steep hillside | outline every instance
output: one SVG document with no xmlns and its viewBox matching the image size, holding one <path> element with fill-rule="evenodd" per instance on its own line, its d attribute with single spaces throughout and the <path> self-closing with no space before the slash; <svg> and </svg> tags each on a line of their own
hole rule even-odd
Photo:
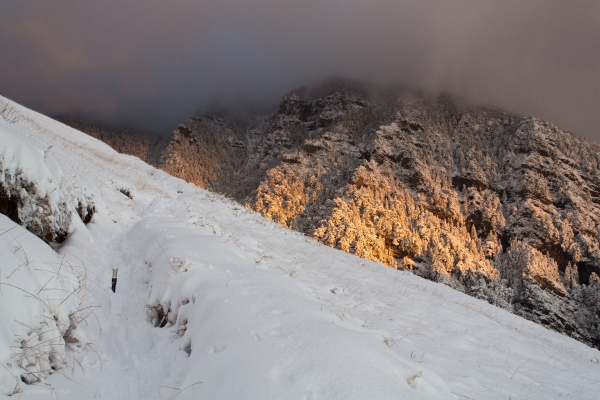
<svg viewBox="0 0 600 400">
<path fill-rule="evenodd" d="M 177 128 L 159 166 L 176 176 L 231 197 L 284 226 L 304 233 L 326 244 L 394 268 L 406 268 L 419 275 L 443 283 L 594 346 L 600 346 L 600 168 L 600 146 L 537 119 L 486 108 L 466 106 L 446 95 L 437 95 L 396 87 L 384 87 L 333 78 L 317 85 L 300 88 L 283 97 L 278 110 L 271 116 L 239 116 L 221 113 L 190 117 Z"/>
<path fill-rule="evenodd" d="M 292 398 L 363 399 L 596 399 L 600 388 L 600 354 L 597 350 L 445 286 L 326 246 L 265 219 L 262 215 L 156 169 L 134 157 L 122 155 L 96 139 L 15 104 L 15 121 L 0 121 L 0 160 L 38 190 L 18 190 L 22 198 L 39 197 L 43 188 L 62 177 L 65 184 L 55 184 L 45 197 L 77 201 L 78 187 L 94 201 L 94 214 L 87 224 L 73 211 L 65 242 L 52 247 L 4 215 L 0 215 L 0 394 L 25 399 L 255 399 Z M 397 220 L 414 218 L 417 200 L 380 166 L 368 163 L 357 169 L 356 177 L 343 199 L 347 204 L 372 195 L 366 190 L 377 186 L 372 206 L 381 204 L 397 214 Z M 508 261 L 524 266 L 540 255 L 516 245 Z M 489 260 L 468 264 L 495 282 Z M 458 222 L 445 228 L 461 243 L 463 229 Z M 119 271 L 115 294 L 110 290 L 113 270 Z M 465 251 L 464 258 L 479 258 L 476 246 Z M 44 207 L 30 210 L 30 215 L 46 215 Z M 330 220 L 344 204 L 337 199 Z M 408 207 L 390 207 L 396 198 Z M 433 213 L 421 207 L 426 222 Z M 34 165 L 43 173 L 30 174 Z"/>
</svg>

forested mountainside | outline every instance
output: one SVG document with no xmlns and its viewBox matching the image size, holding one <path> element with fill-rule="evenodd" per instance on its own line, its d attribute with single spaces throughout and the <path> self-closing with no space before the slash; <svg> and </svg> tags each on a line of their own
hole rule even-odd
<svg viewBox="0 0 600 400">
<path fill-rule="evenodd" d="M 463 105 L 448 95 L 433 94 L 399 87 L 385 87 L 332 78 L 318 85 L 303 87 L 286 95 L 274 115 L 262 116 L 215 112 L 189 117 L 175 130 L 157 165 L 169 173 L 231 197 L 284 226 L 306 234 L 326 244 L 394 268 L 406 268 L 419 275 L 447 285 L 599 348 L 600 344 L 600 207 L 600 146 L 532 117 L 525 117 L 493 109 Z"/>
</svg>

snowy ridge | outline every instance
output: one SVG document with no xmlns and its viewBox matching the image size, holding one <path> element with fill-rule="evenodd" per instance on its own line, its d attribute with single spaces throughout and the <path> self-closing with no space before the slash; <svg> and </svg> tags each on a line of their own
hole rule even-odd
<svg viewBox="0 0 600 400">
<path fill-rule="evenodd" d="M 90 271 L 86 277 L 78 267 L 72 272 L 87 284 L 83 300 L 94 307 L 94 317 L 87 318 L 78 325 L 96 352 L 84 347 L 82 351 L 64 350 L 79 363 L 43 379 L 38 387 L 22 384 L 21 398 L 42 398 L 30 388 L 45 389 L 49 398 L 161 399 L 232 398 L 304 398 L 503 399 L 564 398 L 595 399 L 600 388 L 600 352 L 576 341 L 449 288 L 319 244 L 297 232 L 287 230 L 242 207 L 159 171 L 132 157 L 117 154 L 107 146 L 57 122 L 17 106 L 24 118 L 16 125 L 40 148 L 47 148 L 65 174 L 94 195 L 96 212 L 88 225 L 78 224 L 54 256 Z M 19 231 L 35 245 L 28 253 L 53 251 L 25 230 Z M 108 291 L 113 267 L 120 269 L 116 294 Z M 11 350 L 2 343 L 0 363 L 7 365 Z M 2 247 L 0 254 L 4 280 L 4 266 L 9 255 Z M 18 311 L 34 317 L 39 310 L 22 308 Z M 1 368 L 2 385 L 13 379 Z M 12 322 L 2 314 L 2 324 Z"/>
</svg>

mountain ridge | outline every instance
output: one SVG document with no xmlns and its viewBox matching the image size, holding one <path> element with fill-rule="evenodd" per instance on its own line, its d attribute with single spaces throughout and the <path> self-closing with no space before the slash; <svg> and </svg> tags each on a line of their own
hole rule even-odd
<svg viewBox="0 0 600 400">
<path fill-rule="evenodd" d="M 489 108 L 467 106 L 448 95 L 330 78 L 320 84 L 303 87 L 286 94 L 274 114 L 242 116 L 221 111 L 191 116 L 181 123 L 162 152 L 157 166 L 173 175 L 228 196 L 284 226 L 304 233 L 329 245 L 396 268 L 406 268 L 423 277 L 443 283 L 596 347 L 600 346 L 600 241 L 600 146 L 541 120 Z"/>
</svg>

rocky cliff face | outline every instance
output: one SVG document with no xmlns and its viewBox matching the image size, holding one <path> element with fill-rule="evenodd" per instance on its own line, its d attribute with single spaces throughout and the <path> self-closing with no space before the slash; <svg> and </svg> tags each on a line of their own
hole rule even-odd
<svg viewBox="0 0 600 400">
<path fill-rule="evenodd" d="M 426 278 L 438 281 L 600 348 L 600 146 L 537 119 L 490 109 L 464 106 L 447 95 L 436 95 L 394 87 L 384 87 L 333 79 L 319 85 L 297 89 L 284 97 L 277 111 L 270 116 L 240 115 L 222 112 L 190 117 L 179 126 L 161 157 L 159 166 L 172 174 L 234 198 L 288 228 L 298 230 L 326 244 L 396 268 L 406 268 Z"/>
</svg>

